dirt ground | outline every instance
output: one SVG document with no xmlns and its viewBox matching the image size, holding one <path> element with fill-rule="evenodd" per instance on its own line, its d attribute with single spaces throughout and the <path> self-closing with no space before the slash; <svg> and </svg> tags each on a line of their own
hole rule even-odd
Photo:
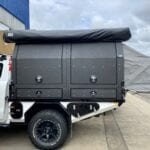
<svg viewBox="0 0 150 150">
<path fill-rule="evenodd" d="M 142 96 L 134 95 L 128 93 L 126 99 L 126 103 L 116 110 L 108 112 L 104 115 L 97 118 L 93 118 L 88 120 L 82 121 L 73 125 L 73 129 L 72 138 L 68 138 L 61 150 L 150 150 L 150 103 L 146 100 L 142 100 Z M 20 127 L 17 126 L 9 128 L 0 128 L 0 150 L 35 150 L 36 148 L 31 144 L 26 131 L 26 127 Z"/>
</svg>

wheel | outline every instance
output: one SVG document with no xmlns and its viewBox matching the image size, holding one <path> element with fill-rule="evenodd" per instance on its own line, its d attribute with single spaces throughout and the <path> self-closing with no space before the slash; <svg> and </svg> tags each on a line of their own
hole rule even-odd
<svg viewBox="0 0 150 150">
<path fill-rule="evenodd" d="M 35 115 L 30 121 L 28 125 L 28 130 L 29 136 L 32 142 L 37 148 L 45 150 L 50 150 L 55 149 L 61 146 L 65 141 L 67 137 L 67 124 L 66 120 L 58 111 L 54 110 L 43 110 Z"/>
</svg>

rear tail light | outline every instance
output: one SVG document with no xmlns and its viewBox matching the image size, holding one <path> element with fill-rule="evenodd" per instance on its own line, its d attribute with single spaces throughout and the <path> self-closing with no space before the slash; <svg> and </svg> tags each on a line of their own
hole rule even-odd
<svg viewBox="0 0 150 150">
<path fill-rule="evenodd" d="M 12 71 L 12 56 L 10 56 L 8 65 L 9 67 L 9 71 Z"/>
</svg>

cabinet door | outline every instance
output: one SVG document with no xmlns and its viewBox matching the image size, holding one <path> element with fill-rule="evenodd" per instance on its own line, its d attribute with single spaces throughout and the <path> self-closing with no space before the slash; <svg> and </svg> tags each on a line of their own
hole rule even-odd
<svg viewBox="0 0 150 150">
<path fill-rule="evenodd" d="M 90 43 L 86 44 L 83 43 L 79 44 L 74 44 L 72 45 L 71 56 L 71 83 L 74 84 L 116 84 L 116 55 L 115 44 L 113 43 Z M 92 78 L 95 78 L 95 82 L 92 81 Z"/>
<path fill-rule="evenodd" d="M 27 45 L 19 46 L 19 48 L 17 58 L 17 84 L 61 84 L 62 82 L 62 45 L 60 44 L 53 44 L 49 45 Z"/>
<path fill-rule="evenodd" d="M 74 98 L 115 98 L 116 96 L 116 90 L 114 89 L 71 89 L 71 97 Z"/>
<path fill-rule="evenodd" d="M 62 98 L 62 89 L 17 89 L 17 97 L 20 98 L 27 98 L 25 99 L 32 98 L 39 99 L 44 98 L 49 99 L 53 98 L 57 99 L 58 98 Z"/>
</svg>

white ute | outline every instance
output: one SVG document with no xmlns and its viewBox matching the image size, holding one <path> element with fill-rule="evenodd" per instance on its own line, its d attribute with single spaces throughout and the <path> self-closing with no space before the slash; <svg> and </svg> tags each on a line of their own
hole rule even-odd
<svg viewBox="0 0 150 150">
<path fill-rule="evenodd" d="M 9 125 L 11 123 L 26 123 L 26 119 L 27 115 L 26 114 L 30 109 L 32 113 L 28 115 L 30 116 L 31 115 L 33 116 L 33 121 L 36 117 L 38 120 L 39 115 L 41 115 L 44 113 L 54 113 L 54 116 L 52 116 L 57 118 L 57 115 L 62 119 L 57 112 L 49 111 L 44 110 L 38 113 L 32 114 L 35 112 L 31 110 L 35 108 L 34 106 L 33 108 L 31 107 L 35 104 L 34 100 L 29 102 L 21 101 L 21 108 L 15 105 L 17 105 L 17 103 L 13 103 L 10 99 L 11 77 L 12 65 L 12 61 L 11 57 L 13 56 L 0 55 L 0 125 L 1 127 L 5 127 Z M 76 117 L 74 115 L 70 114 L 69 116 L 70 124 L 69 122 L 70 127 L 69 127 L 68 131 L 66 131 L 66 136 L 68 132 L 70 132 L 69 129 L 71 130 L 71 124 L 91 117 L 96 116 L 107 111 L 114 109 L 118 107 L 118 103 L 116 102 L 97 102 L 97 105 L 100 107 L 97 109 L 93 109 L 95 110 L 87 114 L 83 115 L 80 116 L 80 112 Z M 65 140 L 66 137 L 64 134 L 64 139 L 61 139 L 61 143 L 57 142 L 47 146 L 37 143 L 32 139 L 35 138 L 31 136 L 29 131 L 29 135 L 33 144 L 39 148 L 42 149 L 54 149 L 57 147 L 61 146 Z M 72 103 L 70 102 L 60 102 L 60 104 L 67 113 L 68 106 Z M 30 124 L 32 125 L 32 122 L 27 126 L 29 126 L 29 130 L 30 130 Z M 76 106 L 74 104 L 74 110 L 76 110 Z M 91 109 L 92 111 L 93 107 L 91 104 Z M 17 112 L 20 117 L 16 116 L 17 114 Z M 31 120 L 32 120 L 32 118 L 30 118 Z M 21 117 L 20 115 L 21 113 Z"/>
<path fill-rule="evenodd" d="M 1 125 L 5 125 L 6 123 L 6 125 L 10 123 L 9 116 L 9 105 L 8 101 L 9 95 L 9 87 L 11 80 L 11 56 L 0 55 L 0 123 Z"/>
</svg>

